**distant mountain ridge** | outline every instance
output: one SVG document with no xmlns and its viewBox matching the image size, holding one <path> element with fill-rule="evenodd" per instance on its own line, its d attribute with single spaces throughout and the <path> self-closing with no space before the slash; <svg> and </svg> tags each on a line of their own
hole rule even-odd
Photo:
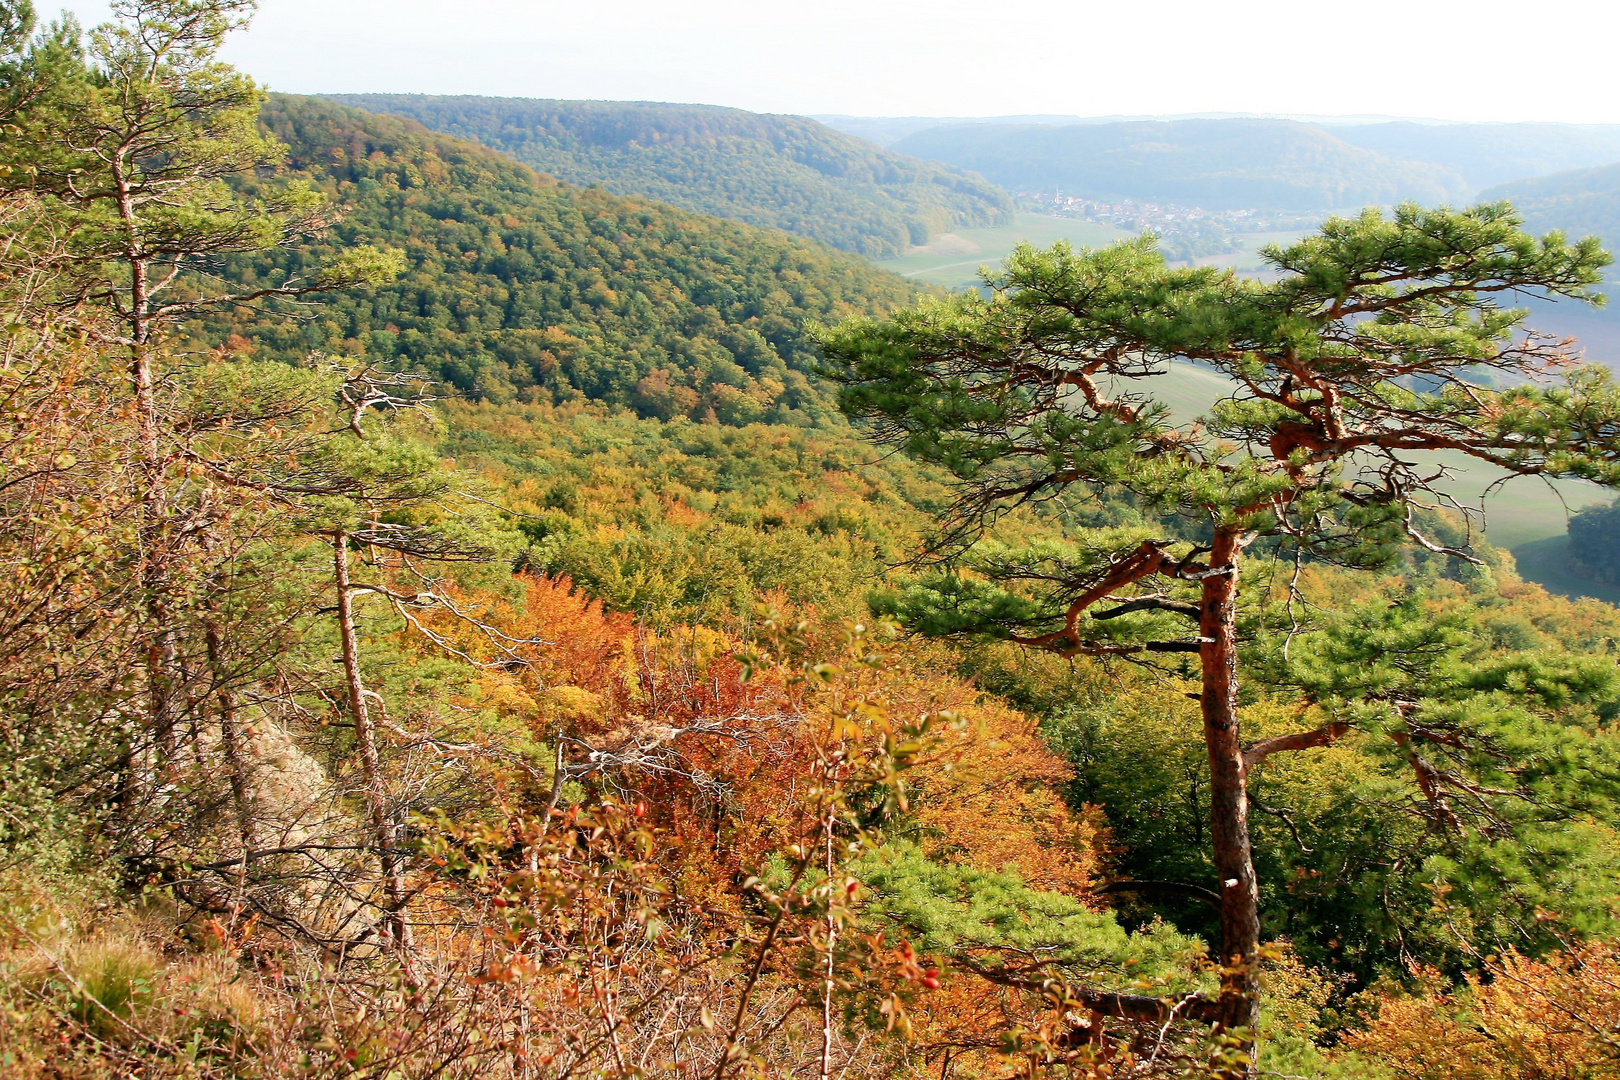
<svg viewBox="0 0 1620 1080">
<path fill-rule="evenodd" d="M 715 106 L 483 97 L 363 94 L 327 95 L 328 99 L 373 112 L 405 116 L 433 130 L 474 140 L 568 183 L 649 198 L 688 210 L 796 234 L 874 258 L 892 257 L 952 229 L 1001 225 L 1010 220 L 1013 205 L 1007 194 L 991 182 L 940 163 L 907 157 L 804 117 L 760 114 Z"/>
<path fill-rule="evenodd" d="M 1316 178 L 1315 190 L 1346 197 L 1360 190 L 1374 195 L 1395 190 L 1422 201 L 1441 192 L 1451 201 L 1470 201 L 1487 189 L 1513 181 L 1620 162 L 1620 125 L 1545 123 L 1472 123 L 1378 117 L 1275 117 L 1211 114 L 1167 117 L 1029 115 L 970 118 L 817 116 L 830 126 L 906 152 L 975 169 L 1005 185 L 1019 189 L 1054 187 L 1061 178 L 1070 193 L 1092 198 L 1168 199 L 1160 192 L 1175 180 L 1153 175 L 1160 169 L 1192 175 L 1202 168 L 1212 181 L 1208 189 L 1192 191 L 1206 202 L 1186 198 L 1188 183 L 1176 188 L 1185 201 L 1201 206 L 1241 178 L 1241 152 L 1254 153 L 1258 174 L 1279 166 L 1284 188 L 1302 182 L 1312 189 L 1311 165 L 1325 172 Z M 1260 209 L 1262 199 L 1277 202 L 1278 185 L 1261 185 L 1246 192 Z M 1139 161 L 1129 161 L 1130 140 L 1148 144 Z M 1360 172 L 1360 182 L 1342 182 Z"/>
<path fill-rule="evenodd" d="M 1547 174 L 1620 162 L 1620 125 L 1582 125 L 1541 123 L 1463 124 L 1432 124 L 1405 121 L 1373 124 L 1323 124 L 1330 133 L 1350 143 L 1395 158 L 1433 163 L 1461 175 L 1473 193 L 1504 183 Z"/>
<path fill-rule="evenodd" d="M 1056 126 L 1037 124 L 964 124 L 918 130 L 893 143 L 896 150 L 975 171 L 1013 191 L 1075 194 L 1106 201 L 1123 199 L 1168 202 L 1217 210 L 1249 208 L 1298 211 L 1340 209 L 1408 200 L 1431 203 L 1461 200 L 1468 194 L 1466 181 L 1454 171 L 1429 163 L 1397 160 L 1341 140 L 1319 126 L 1286 120 L 1226 119 L 1129 122 Z"/>
<path fill-rule="evenodd" d="M 854 135 L 886 147 L 915 132 L 938 127 L 974 124 L 1036 124 L 1054 126 L 1088 123 L 1112 122 L 1113 118 L 1085 118 L 1077 116 L 1037 114 L 990 117 L 986 118 L 964 117 L 862 117 L 838 114 L 818 114 L 810 117 L 837 130 Z"/>
</svg>

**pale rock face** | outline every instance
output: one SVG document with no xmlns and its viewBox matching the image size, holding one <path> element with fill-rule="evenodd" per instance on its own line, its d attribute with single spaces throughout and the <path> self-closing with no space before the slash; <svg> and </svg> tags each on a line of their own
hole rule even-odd
<svg viewBox="0 0 1620 1080">
<path fill-rule="evenodd" d="M 353 891 L 357 883 L 374 875 L 367 873 L 366 826 L 357 809 L 359 804 L 344 776 L 334 777 L 275 719 L 261 714 L 242 724 L 248 798 L 252 821 L 250 849 L 261 854 L 243 879 L 229 862 L 241 856 L 242 844 L 228 792 L 228 775 L 218 727 L 197 733 L 198 757 L 214 774 L 209 781 L 219 791 L 216 815 L 206 829 L 215 838 L 210 855 L 215 864 L 215 875 L 197 881 L 198 899 L 208 898 L 204 906 L 222 910 L 241 902 L 244 889 L 259 910 L 275 913 L 275 920 L 322 939 L 359 939 L 370 910 Z M 311 844 L 307 853 L 288 850 Z"/>
<path fill-rule="evenodd" d="M 289 847 L 326 835 L 337 822 L 334 818 L 345 816 L 334 804 L 339 794 L 319 762 L 303 751 L 282 727 L 266 718 L 249 725 L 246 733 L 251 761 L 250 792 L 261 831 L 260 846 Z"/>
</svg>

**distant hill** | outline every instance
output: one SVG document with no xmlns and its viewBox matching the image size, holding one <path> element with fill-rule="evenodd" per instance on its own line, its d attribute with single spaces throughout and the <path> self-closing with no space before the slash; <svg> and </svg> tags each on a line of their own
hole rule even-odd
<svg viewBox="0 0 1620 1080">
<path fill-rule="evenodd" d="M 1620 125 L 1579 125 L 1542 123 L 1476 124 L 1436 124 L 1403 122 L 1346 125 L 1326 124 L 1326 129 L 1342 140 L 1390 157 L 1432 163 L 1462 175 L 1471 193 L 1512 180 L 1620 162 Z"/>
<path fill-rule="evenodd" d="M 1482 199 L 1509 199 L 1524 215 L 1528 226 L 1536 232 L 1559 229 L 1572 236 L 1598 235 L 1613 250 L 1620 249 L 1620 163 L 1603 167 L 1572 170 L 1500 185 L 1482 193 Z"/>
<path fill-rule="evenodd" d="M 262 124 L 291 146 L 289 170 L 325 190 L 349 211 L 325 241 L 229 262 L 222 272 L 244 282 L 307 272 L 334 248 L 367 241 L 405 250 L 410 268 L 400 281 L 371 291 L 326 298 L 314 321 L 298 321 L 245 310 L 214 315 L 187 329 L 206 344 L 228 343 L 233 332 L 258 354 L 296 359 L 316 351 L 399 362 L 426 372 L 474 397 L 540 402 L 588 399 L 634 408 L 640 415 L 740 423 L 763 420 L 802 425 L 836 412 L 809 376 L 817 354 L 803 331 L 804 320 L 889 310 L 916 297 L 916 287 L 858 257 L 789 236 L 555 181 L 478 144 L 430 131 L 409 120 L 371 114 L 319 99 L 276 95 L 263 110 Z"/>
<path fill-rule="evenodd" d="M 1013 124 L 1066 125 L 1070 124 L 1112 122 L 1107 118 L 1094 119 L 1067 115 L 1047 115 L 1043 114 L 988 117 L 862 117 L 839 114 L 816 114 L 812 118 L 837 130 L 860 137 L 883 146 L 888 146 L 913 133 L 932 128 L 968 124 Z"/>
<path fill-rule="evenodd" d="M 674 104 L 405 95 L 331 95 L 331 100 L 370 111 L 406 116 L 432 129 L 479 142 L 569 183 L 649 198 L 688 210 L 793 233 L 874 258 L 890 258 L 955 228 L 1002 225 L 1011 219 L 1012 200 L 991 182 L 947 166 L 899 154 L 804 117 L 757 114 L 730 108 Z"/>
<path fill-rule="evenodd" d="M 1524 216 L 1528 230 L 1539 233 L 1557 229 L 1572 237 L 1599 236 L 1610 251 L 1620 256 L 1620 163 L 1598 168 L 1572 170 L 1496 186 L 1481 193 L 1481 200 L 1510 200 Z M 1615 328 L 1620 322 L 1620 292 L 1613 284 L 1620 271 L 1610 267 L 1609 303 L 1604 308 L 1570 313 L 1552 310 L 1546 305 L 1532 303 L 1532 324 L 1544 331 L 1577 336 L 1586 348 L 1587 356 L 1620 371 L 1620 334 Z"/>
<path fill-rule="evenodd" d="M 1465 197 L 1467 183 L 1458 174 L 1431 164 L 1396 160 L 1347 142 L 1314 125 L 1284 120 L 1240 119 L 1197 119 L 1066 125 L 964 124 L 918 130 L 895 142 L 893 149 L 976 171 L 1014 191 L 1067 193 L 1105 200 L 1127 199 L 1176 203 L 1214 209 L 1317 210 L 1389 203 L 1409 198 L 1430 204 Z"/>
</svg>

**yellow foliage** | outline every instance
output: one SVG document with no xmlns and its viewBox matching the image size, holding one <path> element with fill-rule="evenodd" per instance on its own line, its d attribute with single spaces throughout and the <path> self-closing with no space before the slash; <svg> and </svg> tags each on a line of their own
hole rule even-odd
<svg viewBox="0 0 1620 1080">
<path fill-rule="evenodd" d="M 1346 1039 L 1347 1046 L 1382 1063 L 1398 1077 L 1414 1080 L 1612 1080 L 1620 1076 L 1620 942 L 1605 941 L 1586 944 L 1539 962 L 1511 953 L 1487 963 L 1489 981 L 1473 976 L 1460 991 L 1445 988 L 1438 973 L 1428 969 L 1418 971 L 1420 989 L 1414 994 L 1384 994 L 1377 998 L 1377 1020 L 1367 1029 Z"/>
</svg>

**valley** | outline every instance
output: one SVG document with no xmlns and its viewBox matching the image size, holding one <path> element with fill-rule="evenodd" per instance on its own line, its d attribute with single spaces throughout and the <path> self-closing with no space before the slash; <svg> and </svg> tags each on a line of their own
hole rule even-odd
<svg viewBox="0 0 1620 1080">
<path fill-rule="evenodd" d="M 374 43 L 392 67 L 321 72 L 346 93 L 273 93 L 235 59 L 294 25 L 301 59 L 339 17 L 238 0 L 126 0 L 97 27 L 0 0 L 0 1075 L 13 1080 L 1209 1080 L 1609 1080 L 1620 1057 L 1620 539 L 1620 318 L 1594 306 L 1616 274 L 1603 245 L 1620 220 L 1620 126 L 1216 115 L 1088 118 L 1039 112 L 993 117 L 803 115 L 630 98 L 703 45 L 784 13 L 547 11 L 391 7 Z M 842 78 L 861 89 L 947 29 L 984 37 L 986 13 L 944 10 L 912 41 L 862 40 L 824 12 L 789 11 L 793 36 L 839 42 Z M 467 28 L 517 42 L 533 68 L 524 84 L 432 68 Z M 588 85 L 573 34 L 611 18 L 627 43 Z M 785 78 L 759 108 L 817 100 Z M 1565 335 L 1597 366 L 1565 365 Z M 704 74 L 722 89 L 742 53 Z"/>
<path fill-rule="evenodd" d="M 352 97 L 347 100 L 384 109 L 484 141 L 501 152 L 579 183 L 606 183 L 610 190 L 681 202 L 693 208 L 720 212 L 760 224 L 784 224 L 770 212 L 742 209 L 738 199 L 759 201 L 759 194 L 743 195 L 740 189 L 714 186 L 720 177 L 734 175 L 739 166 L 723 155 L 758 155 L 742 141 L 773 129 L 748 127 L 747 114 L 704 113 L 690 110 L 640 111 L 627 120 L 600 106 L 590 113 L 569 113 L 564 103 L 542 103 L 539 112 L 524 102 L 469 98 Z M 955 290 L 976 287 L 981 267 L 994 267 L 1021 241 L 1044 247 L 1063 239 L 1077 247 L 1099 247 L 1135 234 L 1084 217 L 1013 211 L 991 199 L 961 218 L 934 217 L 928 232 L 881 244 L 900 244 L 904 253 L 874 258 L 874 265 L 917 284 Z M 1484 506 L 1490 542 L 1520 555 L 1521 571 L 1528 579 L 1567 595 L 1615 599 L 1620 593 L 1599 583 L 1583 581 L 1565 572 L 1565 522 L 1570 512 L 1607 497 L 1590 486 L 1560 482 L 1550 485 L 1523 478 L 1493 487 L 1502 478 L 1460 459 L 1445 462 L 1454 476 L 1447 493 L 1473 506 L 1489 490 Z M 671 377 L 657 374 L 659 361 L 642 361 L 637 370 L 621 376 L 618 390 L 587 389 L 588 396 L 649 410 L 663 416 L 685 411 L 698 419 L 707 412 L 724 417 L 765 417 L 773 405 L 756 388 L 758 375 L 751 371 L 718 398 L 703 388 L 709 376 L 692 367 Z M 1538 330 L 1579 339 L 1588 359 L 1607 364 L 1620 359 L 1620 323 L 1606 312 L 1592 312 L 1567 303 L 1537 306 L 1530 322 Z M 1589 160 L 1611 152 L 1612 133 L 1537 129 L 1532 126 L 1511 133 L 1517 141 L 1518 163 L 1496 166 L 1510 170 Z M 1298 230 L 1247 232 L 1235 227 L 1226 237 L 1234 252 L 1197 257 L 1197 264 L 1229 268 L 1244 276 L 1267 277 L 1270 272 L 1258 254 L 1266 245 L 1291 243 L 1303 234 Z M 507 333 L 570 335 L 566 350 L 545 343 L 489 345 L 475 351 L 478 356 L 507 357 L 515 347 L 538 355 L 562 355 L 565 369 L 600 371 L 603 361 L 589 352 L 568 359 L 568 351 L 586 348 L 597 332 L 593 330 L 576 337 L 567 323 L 549 323 L 548 330 L 535 321 L 530 329 L 511 325 Z M 1436 168 L 1460 170 L 1471 178 L 1495 176 L 1481 160 L 1483 132 L 1473 129 L 1446 130 L 1435 145 Z M 499 398 L 524 391 L 538 373 L 515 373 L 508 367 L 485 368 L 488 361 L 440 360 L 440 364 L 457 364 L 459 386 Z M 683 154 L 723 153 L 702 167 L 711 178 L 677 190 L 654 178 L 673 165 L 654 156 L 634 165 L 623 153 L 646 155 L 641 146 L 685 147 Z M 1591 217 L 1593 210 L 1572 208 L 1605 205 L 1601 194 L 1582 202 L 1563 195 L 1560 201 L 1530 199 L 1525 203 L 1535 228 L 1567 227 L 1577 231 L 1608 224 Z M 1380 153 L 1418 153 L 1425 144 L 1418 129 L 1392 124 L 1328 130 Z M 980 124 L 937 130 L 919 122 L 901 138 L 888 141 L 903 150 L 911 139 L 921 152 L 931 152 L 928 140 L 982 139 L 994 135 L 1028 137 L 1042 128 Z M 375 321 L 348 334 L 348 342 L 366 341 L 389 356 L 391 338 L 377 330 Z M 770 136 L 788 157 L 804 160 L 817 135 L 788 127 L 802 144 L 796 149 L 780 135 Z M 1179 411 L 1211 388 L 1167 391 Z M 1189 128 L 1195 138 L 1210 141 L 1222 122 L 1207 121 Z M 928 177 L 926 170 L 885 164 L 891 182 L 898 176 Z M 863 212 L 826 202 L 818 213 L 845 217 Z M 640 293 L 632 278 L 609 279 L 604 287 Z M 1565 189 L 1590 183 L 1585 172 L 1556 180 Z M 315 342 L 305 333 L 301 343 L 277 342 L 278 351 L 309 347 Z M 1290 137 L 1301 128 L 1267 128 L 1264 138 Z M 815 410 L 803 389 L 794 391 L 795 408 Z M 786 357 L 803 346 L 774 342 L 777 352 Z M 1485 197 L 1520 194 L 1520 188 L 1509 185 Z M 1007 215 L 1001 224 L 982 224 L 985 215 Z M 850 187 L 848 196 L 827 194 L 818 198 L 865 198 Z M 870 153 L 839 145 L 836 154 Z M 603 140 L 604 150 L 589 150 L 591 139 Z M 796 204 L 778 189 L 784 208 Z M 1177 374 L 1196 383 L 1192 368 Z M 1250 196 L 1264 203 L 1264 193 L 1256 188 Z M 837 175 L 851 176 L 848 166 L 838 167 Z M 946 156 L 972 165 L 975 158 Z M 812 237 L 826 235 L 806 224 Z M 404 326 L 407 338 L 420 333 Z M 779 373 L 772 384 L 789 378 Z M 264 331 L 248 331 L 251 340 Z M 1292 211 L 1273 209 L 1270 216 Z M 879 174 L 867 173 L 869 184 Z M 886 295 L 899 295 L 885 285 Z M 600 373 L 582 377 L 601 380 Z M 725 400 L 717 414 L 714 403 Z M 599 321 L 593 312 L 586 322 Z M 922 182 L 939 183 L 938 176 Z M 922 234 L 926 243 L 913 243 Z"/>
<path fill-rule="evenodd" d="M 1567 516 L 1585 506 L 1611 502 L 1612 496 L 1602 488 L 1577 481 L 1518 477 L 1455 453 L 1422 452 L 1409 456 L 1429 469 L 1444 469 L 1448 475 L 1435 483 L 1436 490 L 1480 512 L 1475 527 L 1483 526 L 1485 540 L 1513 555 L 1520 574 L 1554 592 L 1573 597 L 1592 597 L 1612 603 L 1620 602 L 1620 588 L 1579 578 L 1567 572 Z M 1152 380 L 1154 397 L 1171 407 L 1173 420 L 1184 425 L 1207 412 L 1216 401 L 1230 395 L 1233 383 L 1206 369 L 1177 363 L 1165 374 Z"/>
</svg>

